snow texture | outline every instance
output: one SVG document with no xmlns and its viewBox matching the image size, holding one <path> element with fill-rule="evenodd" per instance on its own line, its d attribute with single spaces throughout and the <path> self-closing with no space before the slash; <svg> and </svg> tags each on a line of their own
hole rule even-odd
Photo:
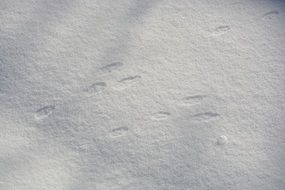
<svg viewBox="0 0 285 190">
<path fill-rule="evenodd" d="M 271 0 L 0 0 L 0 190 L 242 190 L 285 190 L 285 1 Z"/>
</svg>

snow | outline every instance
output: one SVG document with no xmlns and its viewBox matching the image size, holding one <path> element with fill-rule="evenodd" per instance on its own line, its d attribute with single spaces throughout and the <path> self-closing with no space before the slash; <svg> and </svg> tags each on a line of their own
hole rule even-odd
<svg viewBox="0 0 285 190">
<path fill-rule="evenodd" d="M 189 190 L 269 190 L 285 190 L 285 185 L 285 58 L 285 2 L 276 0 L 117 0 L 0 0 L 0 190 Z"/>
</svg>

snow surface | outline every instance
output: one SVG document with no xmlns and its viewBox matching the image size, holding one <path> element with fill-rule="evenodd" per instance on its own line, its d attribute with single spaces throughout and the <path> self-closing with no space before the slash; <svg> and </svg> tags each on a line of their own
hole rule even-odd
<svg viewBox="0 0 285 190">
<path fill-rule="evenodd" d="M 0 0 L 0 186 L 0 190 L 208 190 L 285 190 L 285 6 L 285 1 L 271 0 L 50 0 Z"/>
</svg>

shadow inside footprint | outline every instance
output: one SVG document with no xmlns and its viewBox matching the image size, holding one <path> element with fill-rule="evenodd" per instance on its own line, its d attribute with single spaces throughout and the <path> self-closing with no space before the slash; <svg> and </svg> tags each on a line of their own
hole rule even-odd
<svg viewBox="0 0 285 190">
<path fill-rule="evenodd" d="M 119 137 L 124 135 L 130 130 L 126 127 L 118 127 L 120 128 L 116 128 L 111 131 L 110 136 L 113 137 Z"/>
<path fill-rule="evenodd" d="M 213 35 L 221 35 L 229 31 L 230 29 L 231 31 L 231 27 L 227 25 L 224 25 L 216 27 L 213 31 Z"/>
<path fill-rule="evenodd" d="M 136 81 L 136 80 L 141 78 L 141 76 L 137 75 L 133 76 L 132 76 L 124 78 L 119 81 L 121 83 L 125 83 L 126 84 Z"/>
<path fill-rule="evenodd" d="M 119 62 L 114 62 L 112 63 L 107 65 L 100 68 L 100 70 L 104 71 L 105 72 L 110 72 L 114 70 L 118 70 L 119 68 L 123 66 L 123 63 Z"/>
<path fill-rule="evenodd" d="M 202 102 L 207 96 L 205 95 L 197 95 L 193 96 L 188 96 L 183 98 L 182 100 L 182 104 L 189 105 L 197 104 Z"/>
<path fill-rule="evenodd" d="M 220 116 L 220 114 L 212 112 L 203 112 L 205 113 L 200 113 L 192 115 L 191 118 L 196 121 L 207 121 L 213 119 L 214 119 Z"/>
<path fill-rule="evenodd" d="M 54 112 L 55 106 L 53 105 L 48 105 L 50 106 L 46 106 L 41 108 L 36 111 L 35 116 L 36 119 L 40 120 L 45 118 L 52 114 L 53 110 Z"/>
<path fill-rule="evenodd" d="M 168 112 L 163 111 L 159 111 L 159 112 L 153 114 L 152 117 L 153 120 L 164 120 L 168 118 L 171 114 Z"/>
<path fill-rule="evenodd" d="M 279 12 L 275 10 L 271 11 L 270 11 L 262 15 L 262 18 L 269 18 L 270 19 L 275 16 L 279 15 Z"/>
<path fill-rule="evenodd" d="M 86 92 L 91 93 L 95 93 L 100 92 L 104 89 L 106 88 L 107 84 L 104 82 L 98 82 L 94 83 L 85 89 L 83 90 Z"/>
<path fill-rule="evenodd" d="M 124 89 L 135 84 L 135 83 L 139 82 L 139 81 L 142 77 L 140 75 L 136 75 L 134 76 L 130 76 L 122 79 L 118 81 L 120 83 L 114 88 L 117 89 Z"/>
</svg>

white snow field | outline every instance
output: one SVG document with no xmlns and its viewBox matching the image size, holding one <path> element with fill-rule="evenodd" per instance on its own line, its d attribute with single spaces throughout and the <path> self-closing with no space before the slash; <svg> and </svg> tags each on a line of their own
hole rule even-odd
<svg viewBox="0 0 285 190">
<path fill-rule="evenodd" d="M 285 190 L 285 1 L 277 0 L 0 0 L 0 190 Z"/>
</svg>

